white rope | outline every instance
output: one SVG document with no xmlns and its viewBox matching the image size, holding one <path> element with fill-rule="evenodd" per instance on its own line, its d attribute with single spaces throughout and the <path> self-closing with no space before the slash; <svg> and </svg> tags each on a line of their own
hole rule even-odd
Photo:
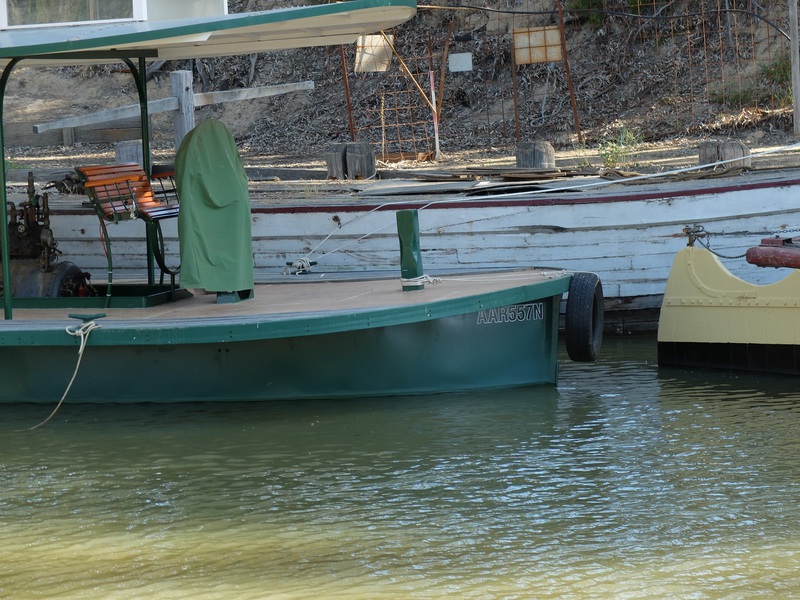
<svg viewBox="0 0 800 600">
<path fill-rule="evenodd" d="M 520 270 L 522 271 L 503 273 L 489 272 L 481 274 L 471 275 L 461 275 L 457 274 L 451 277 L 445 276 L 440 276 L 432 277 L 428 275 L 424 275 L 416 278 L 401 278 L 401 283 L 405 285 L 412 285 L 424 283 L 430 283 L 434 285 L 442 282 L 451 283 L 480 283 L 488 281 L 497 282 L 503 281 L 508 282 L 530 281 L 532 276 L 529 270 Z M 549 270 L 543 269 L 537 271 L 537 275 L 543 279 L 556 279 L 564 276 L 571 271 L 563 270 Z"/>
<path fill-rule="evenodd" d="M 306 259 L 312 255 L 337 231 L 362 219 L 367 217 L 376 212 L 395 205 L 404 205 L 408 202 L 404 200 L 403 201 L 389 202 L 381 204 L 377 206 L 365 213 L 351 220 L 344 223 L 339 223 L 336 228 L 329 234 L 318 244 L 306 254 Z M 340 251 L 365 239 L 395 224 L 390 221 L 383 225 L 358 237 L 328 251 L 318 255 L 319 259 Z M 432 201 L 420 207 L 418 210 L 422 210 L 438 204 L 447 203 L 452 203 L 464 200 L 455 198 L 451 199 Z"/>
<path fill-rule="evenodd" d="M 495 282 L 500 281 L 508 282 L 527 281 L 531 279 L 531 275 L 530 270 L 524 270 L 504 272 L 504 268 L 499 268 L 500 274 L 496 272 L 488 272 L 481 274 L 467 275 L 455 274 L 451 277 L 438 277 L 439 281 L 450 282 L 479 282 L 491 281 Z M 544 279 L 551 279 L 563 277 L 569 272 L 566 270 L 548 270 L 540 268 L 536 268 L 536 275 Z"/>
<path fill-rule="evenodd" d="M 28 429 L 33 430 L 47 423 L 57 412 L 63 403 L 77 375 L 89 335 L 91 331 L 101 326 L 92 320 L 77 327 L 67 327 L 66 332 L 70 335 L 80 337 L 80 343 L 77 362 L 75 369 L 67 387 L 57 405 L 46 419 L 34 426 Z"/>
<path fill-rule="evenodd" d="M 306 257 L 296 260 L 284 269 L 285 274 L 290 274 L 290 268 L 296 269 L 295 274 L 299 275 L 305 272 L 310 270 L 310 267 L 314 264 L 311 260 Z"/>
<path fill-rule="evenodd" d="M 406 201 L 396 201 L 394 202 L 388 202 L 377 206 L 365 213 L 345 223 L 337 222 L 337 227 L 332 230 L 329 234 L 305 255 L 305 258 L 312 256 L 320 247 L 340 229 L 342 229 L 345 225 L 349 225 L 369 216 L 373 213 L 381 210 L 381 209 L 395 205 L 401 205 L 406 203 Z M 355 240 L 346 243 L 334 249 L 319 255 L 319 258 L 323 258 L 328 255 L 338 251 L 365 238 L 370 236 L 389 226 L 393 223 L 388 223 L 375 230 L 366 234 Z"/>
<path fill-rule="evenodd" d="M 422 275 L 417 277 L 411 278 L 401 278 L 401 283 L 404 285 L 418 285 L 428 283 L 435 285 L 441 282 L 443 280 L 438 277 L 432 277 L 429 275 Z"/>
</svg>

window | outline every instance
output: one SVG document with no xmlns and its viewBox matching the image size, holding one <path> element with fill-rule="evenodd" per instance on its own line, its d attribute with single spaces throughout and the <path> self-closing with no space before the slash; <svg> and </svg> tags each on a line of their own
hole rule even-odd
<svg viewBox="0 0 800 600">
<path fill-rule="evenodd" d="M 139 20 L 146 19 L 145 0 L 0 0 L 0 27 L 10 27 L 41 26 L 54 24 L 83 23 L 96 21 Z"/>
</svg>

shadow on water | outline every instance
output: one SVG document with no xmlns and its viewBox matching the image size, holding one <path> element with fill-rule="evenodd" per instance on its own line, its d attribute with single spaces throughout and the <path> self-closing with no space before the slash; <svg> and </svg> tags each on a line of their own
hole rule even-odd
<svg viewBox="0 0 800 600">
<path fill-rule="evenodd" d="M 65 403 L 51 423 L 34 431 L 24 429 L 41 421 L 51 408 L 42 405 L 26 404 L 0 406 L 0 421 L 6 431 L 0 438 L 0 451 L 13 454 L 20 440 L 35 439 L 37 444 L 56 447 L 63 443 L 86 456 L 88 446 L 102 449 L 107 456 L 122 448 L 128 453 L 134 450 L 144 455 L 169 449 L 189 451 L 193 447 L 204 449 L 246 446 L 252 451 L 268 446 L 281 447 L 288 452 L 313 446 L 323 440 L 343 447 L 350 446 L 362 453 L 385 450 L 389 447 L 413 447 L 429 453 L 457 451 L 459 447 L 473 447 L 488 439 L 518 440 L 530 438 L 541 424 L 550 422 L 558 404 L 558 391 L 549 385 L 528 388 L 471 393 L 396 398 L 370 398 L 257 403 L 251 402 L 224 402 L 220 403 L 104 405 Z"/>
<path fill-rule="evenodd" d="M 742 402 L 764 407 L 772 406 L 790 409 L 795 404 L 800 405 L 800 390 L 797 386 L 797 378 L 791 376 L 708 369 L 690 369 L 658 366 L 657 355 L 657 343 L 654 336 L 613 336 L 605 339 L 599 361 L 595 364 L 569 363 L 565 353 L 560 357 L 562 366 L 558 388 L 562 395 L 576 389 L 601 397 L 615 395 L 615 390 L 633 392 L 633 397 L 644 402 L 657 400 L 662 403 L 701 402 Z"/>
</svg>

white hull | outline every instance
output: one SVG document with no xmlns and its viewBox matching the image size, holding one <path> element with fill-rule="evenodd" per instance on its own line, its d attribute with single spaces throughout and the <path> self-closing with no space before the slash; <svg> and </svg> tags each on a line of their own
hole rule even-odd
<svg viewBox="0 0 800 600">
<path fill-rule="evenodd" d="M 256 275 L 263 281 L 282 275 L 287 263 L 306 257 L 319 263 L 312 272 L 398 270 L 400 260 L 394 212 L 401 208 L 419 208 L 422 258 L 427 274 L 468 267 L 556 266 L 567 270 L 595 272 L 602 278 L 607 310 L 659 309 L 673 257 L 686 243 L 683 227 L 700 225 L 711 234 L 711 248 L 723 256 L 738 256 L 768 234 L 800 227 L 800 171 L 759 171 L 728 178 L 659 183 L 655 181 L 597 186 L 587 178 L 590 187 L 557 192 L 472 196 L 464 194 L 347 195 L 291 205 L 253 202 L 253 229 Z M 95 281 L 105 281 L 106 258 L 98 252 L 98 220 L 88 211 L 63 211 L 54 203 L 53 228 L 65 257 L 93 274 Z M 141 277 L 144 271 L 141 223 L 127 223 L 111 227 L 116 279 Z M 780 279 L 780 273 L 734 260 L 725 262 L 733 274 L 759 285 Z M 178 247 L 175 224 L 165 223 L 168 250 L 177 258 Z M 577 178 L 547 184 L 550 188 L 576 187 Z"/>
</svg>

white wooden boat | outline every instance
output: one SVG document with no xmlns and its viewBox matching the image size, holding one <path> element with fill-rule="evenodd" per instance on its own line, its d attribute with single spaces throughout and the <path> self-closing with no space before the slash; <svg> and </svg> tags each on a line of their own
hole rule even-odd
<svg viewBox="0 0 800 600">
<path fill-rule="evenodd" d="M 654 330 L 672 260 L 685 241 L 684 228 L 703 228 L 709 235 L 706 242 L 721 256 L 740 256 L 752 242 L 753 234 L 764 235 L 800 226 L 800 170 L 754 170 L 727 177 L 697 178 L 685 168 L 665 176 L 614 182 L 593 177 L 575 177 L 546 182 L 515 184 L 479 181 L 449 183 L 385 180 L 367 184 L 357 182 L 326 186 L 327 192 L 289 202 L 271 200 L 286 183 L 259 183 L 253 197 L 253 232 L 256 272 L 261 281 L 279 281 L 289 264 L 305 260 L 317 262 L 308 276 L 354 271 L 393 270 L 395 262 L 394 210 L 419 209 L 422 254 L 427 267 L 439 272 L 469 268 L 487 269 L 517 267 L 535 264 L 595 272 L 602 276 L 606 306 L 606 330 L 620 332 Z M 101 277 L 104 261 L 93 249 L 98 234 L 88 209 L 82 210 L 75 199 L 66 198 L 53 205 L 60 222 L 56 233 L 62 250 L 85 268 Z M 141 225 L 131 224 L 114 231 L 116 239 L 127 242 L 118 261 L 121 276 L 140 277 L 144 269 L 140 250 Z M 739 261 L 730 261 L 731 272 L 761 285 L 775 280 L 777 274 Z M 167 230 L 168 246 L 177 253 L 176 231 Z"/>
</svg>

